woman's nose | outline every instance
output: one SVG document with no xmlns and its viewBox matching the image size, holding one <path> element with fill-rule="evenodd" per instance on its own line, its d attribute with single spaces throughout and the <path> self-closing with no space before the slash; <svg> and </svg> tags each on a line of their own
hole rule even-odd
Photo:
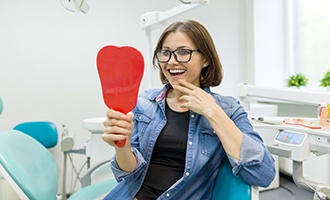
<svg viewBox="0 0 330 200">
<path fill-rule="evenodd" d="M 171 56 L 169 61 L 167 62 L 170 64 L 177 64 L 178 62 L 174 53 L 174 51 Z"/>
</svg>

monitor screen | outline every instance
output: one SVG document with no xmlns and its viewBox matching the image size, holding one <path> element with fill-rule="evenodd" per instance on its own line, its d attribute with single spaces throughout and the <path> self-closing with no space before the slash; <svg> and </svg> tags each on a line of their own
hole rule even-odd
<svg viewBox="0 0 330 200">
<path fill-rule="evenodd" d="M 276 137 L 276 140 L 285 143 L 290 144 L 301 145 L 306 135 L 294 132 L 292 132 L 283 130 L 279 132 Z"/>
</svg>

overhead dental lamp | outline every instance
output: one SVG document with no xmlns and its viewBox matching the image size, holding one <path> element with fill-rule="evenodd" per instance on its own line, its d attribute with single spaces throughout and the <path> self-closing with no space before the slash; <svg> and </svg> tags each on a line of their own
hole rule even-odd
<svg viewBox="0 0 330 200">
<path fill-rule="evenodd" d="M 87 0 L 60 0 L 61 3 L 63 7 L 67 10 L 71 12 L 81 12 L 85 14 L 89 11 L 89 6 L 87 2 Z"/>
</svg>

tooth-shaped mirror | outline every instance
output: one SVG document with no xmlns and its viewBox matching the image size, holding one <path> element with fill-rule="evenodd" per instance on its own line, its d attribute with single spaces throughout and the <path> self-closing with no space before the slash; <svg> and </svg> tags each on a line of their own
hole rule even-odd
<svg viewBox="0 0 330 200">
<path fill-rule="evenodd" d="M 142 54 L 136 49 L 132 47 L 126 46 L 120 47 L 109 45 L 104 47 L 98 52 L 97 59 L 97 67 L 102 89 L 103 99 L 107 107 L 121 112 L 126 113 L 125 114 L 134 109 L 135 105 L 136 107 L 138 93 L 140 85 L 144 70 L 144 60 Z M 121 147 L 126 144 L 126 141 L 116 141 L 116 146 Z"/>
</svg>

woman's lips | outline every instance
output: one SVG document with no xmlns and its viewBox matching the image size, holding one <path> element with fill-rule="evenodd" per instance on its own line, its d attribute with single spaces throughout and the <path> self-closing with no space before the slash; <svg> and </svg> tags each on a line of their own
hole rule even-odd
<svg viewBox="0 0 330 200">
<path fill-rule="evenodd" d="M 180 75 L 184 73 L 185 73 L 186 70 L 182 69 L 170 69 L 167 71 L 171 74 L 169 75 L 175 76 L 176 75 Z"/>
</svg>

